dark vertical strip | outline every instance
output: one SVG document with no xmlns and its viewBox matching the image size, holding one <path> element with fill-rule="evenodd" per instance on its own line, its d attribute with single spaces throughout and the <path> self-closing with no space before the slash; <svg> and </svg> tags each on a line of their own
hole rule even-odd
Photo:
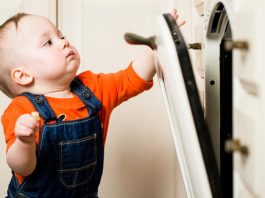
<svg viewBox="0 0 265 198">
<path fill-rule="evenodd" d="M 224 39 L 220 46 L 220 163 L 220 170 L 221 184 L 223 192 L 224 197 L 229 198 L 233 198 L 233 158 L 231 153 L 227 153 L 224 148 L 225 146 L 225 141 L 232 138 L 233 133 L 232 128 L 232 70 L 232 51 L 226 51 L 224 48 Z"/>
<path fill-rule="evenodd" d="M 59 28 L 59 0 L 55 0 L 56 2 L 56 10 L 55 8 L 56 16 L 56 27 Z"/>
</svg>

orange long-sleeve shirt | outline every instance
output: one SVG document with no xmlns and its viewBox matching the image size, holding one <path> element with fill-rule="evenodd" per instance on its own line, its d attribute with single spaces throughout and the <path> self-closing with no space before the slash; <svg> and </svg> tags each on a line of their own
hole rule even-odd
<svg viewBox="0 0 265 198">
<path fill-rule="evenodd" d="M 110 115 L 114 107 L 145 90 L 151 89 L 153 81 L 148 82 L 143 80 L 136 74 L 131 65 L 129 67 L 116 73 L 102 74 L 95 74 L 89 71 L 84 72 L 78 75 L 78 77 L 94 94 L 101 102 L 102 106 L 100 113 L 100 119 L 103 125 L 103 131 L 104 143 L 106 139 Z M 2 117 L 2 121 L 7 147 L 7 151 L 14 142 L 16 138 L 14 131 L 16 121 L 19 116 L 23 114 L 35 111 L 34 107 L 26 97 L 22 96 L 15 97 L 5 111 Z M 56 116 L 65 115 L 65 120 L 72 120 L 86 117 L 88 113 L 84 104 L 75 94 L 73 98 L 56 98 L 46 97 L 49 103 L 55 112 Z M 20 183 L 23 181 L 24 177 L 16 174 L 17 178 Z M 36 135 L 36 142 L 38 145 L 39 137 L 39 130 Z M 40 127 L 41 128 L 43 121 L 41 118 Z"/>
</svg>

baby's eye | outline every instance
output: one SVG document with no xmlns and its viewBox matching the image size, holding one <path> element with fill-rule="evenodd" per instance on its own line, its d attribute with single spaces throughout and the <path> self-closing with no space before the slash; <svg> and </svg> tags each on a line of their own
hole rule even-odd
<svg viewBox="0 0 265 198">
<path fill-rule="evenodd" d="M 45 42 L 44 46 L 47 46 L 52 45 L 52 40 L 51 39 L 49 40 L 46 42 Z"/>
<path fill-rule="evenodd" d="M 64 39 L 66 39 L 66 37 L 64 36 L 59 37 L 63 40 Z"/>
</svg>

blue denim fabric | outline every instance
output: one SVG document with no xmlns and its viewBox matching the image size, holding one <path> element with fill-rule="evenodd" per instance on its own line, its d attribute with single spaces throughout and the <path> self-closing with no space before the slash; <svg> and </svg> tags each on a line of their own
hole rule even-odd
<svg viewBox="0 0 265 198">
<path fill-rule="evenodd" d="M 76 198 L 97 198 L 98 189 L 103 169 L 104 147 L 102 128 L 98 113 L 101 108 L 101 103 L 93 94 L 90 90 L 83 85 L 79 80 L 75 79 L 71 85 L 71 89 L 85 104 L 87 108 L 89 117 L 71 121 L 62 121 L 57 119 L 52 109 L 46 99 L 44 95 L 34 95 L 27 93 L 23 94 L 29 99 L 44 120 L 44 124 L 41 129 L 39 142 L 36 153 L 37 157 L 37 166 L 33 173 L 26 178 L 20 186 L 15 176 L 12 177 L 8 190 L 8 197 L 26 197 L 35 198 L 39 197 L 52 198 L 52 197 L 65 198 L 69 197 Z M 51 123 L 48 121 L 56 121 Z"/>
</svg>

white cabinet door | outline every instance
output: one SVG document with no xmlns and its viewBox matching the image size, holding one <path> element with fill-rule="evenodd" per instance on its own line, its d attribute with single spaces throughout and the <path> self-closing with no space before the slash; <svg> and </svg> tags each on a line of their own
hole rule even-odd
<svg viewBox="0 0 265 198">
<path fill-rule="evenodd" d="M 240 175 L 240 177 L 246 188 L 252 195 L 252 197 L 265 197 L 264 182 L 264 137 L 264 119 L 265 101 L 264 94 L 265 90 L 264 77 L 264 67 L 265 61 L 263 52 L 265 43 L 263 34 L 264 30 L 264 13 L 263 9 L 264 5 L 264 1 L 257 1 L 255 4 L 248 1 L 240 1 L 234 25 L 234 34 L 237 40 L 246 41 L 249 45 L 248 51 L 240 50 L 235 50 L 234 62 L 236 63 L 235 68 L 235 75 L 239 78 L 241 92 L 236 95 L 237 100 L 234 101 L 235 108 L 234 123 L 235 138 L 240 140 L 241 146 L 246 146 L 248 149 L 248 155 L 243 155 L 239 152 L 235 153 L 234 158 L 235 162 L 234 164 L 235 172 Z M 248 16 L 253 16 L 250 20 Z M 239 23 L 245 24 L 241 26 Z"/>
<path fill-rule="evenodd" d="M 7 1 L 3 0 L 0 0 L 0 22 L 1 24 L 10 17 L 17 13 L 18 12 L 26 12 L 38 14 L 48 17 L 53 21 L 56 22 L 56 1 L 52 0 L 46 1 L 24 0 L 11 0 Z M 0 164 L 1 175 L 0 178 L 0 197 L 5 197 L 6 195 L 7 188 L 11 175 L 11 171 L 7 165 L 6 162 L 6 152 L 5 141 L 2 127 L 1 125 L 0 132 L 0 157 L 1 155 Z M 0 114 L 2 115 L 5 109 L 11 100 L 7 97 L 1 92 L 0 93 Z"/>
</svg>

